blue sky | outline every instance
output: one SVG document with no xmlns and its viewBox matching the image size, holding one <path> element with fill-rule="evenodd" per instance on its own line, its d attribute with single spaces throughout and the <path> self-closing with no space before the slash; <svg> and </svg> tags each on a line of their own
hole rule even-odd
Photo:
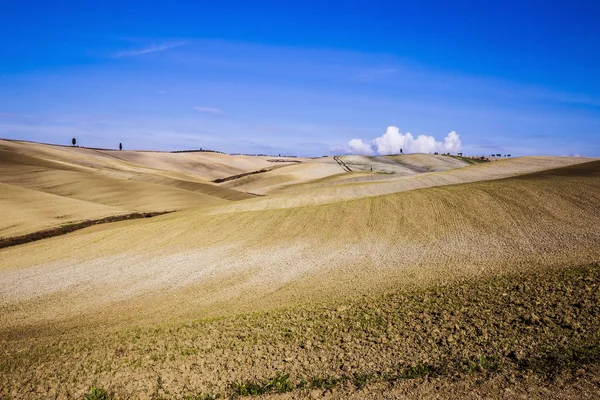
<svg viewBox="0 0 600 400">
<path fill-rule="evenodd" d="M 66 144 L 75 136 L 82 146 L 116 147 L 122 141 L 126 149 L 175 149 L 210 148 L 228 152 L 311 155 L 324 155 L 347 150 L 349 141 L 356 138 L 368 143 L 384 134 L 389 125 L 416 135 L 434 136 L 440 142 L 451 130 L 459 134 L 465 154 L 510 153 L 514 155 L 542 154 L 600 156 L 600 3 L 593 1 L 438 1 L 286 2 L 282 1 L 98 2 L 3 0 L 0 4 L 0 137 Z"/>
</svg>

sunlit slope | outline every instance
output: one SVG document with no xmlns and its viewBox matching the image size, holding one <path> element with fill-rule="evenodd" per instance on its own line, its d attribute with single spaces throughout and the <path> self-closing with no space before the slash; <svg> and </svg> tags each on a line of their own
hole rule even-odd
<svg viewBox="0 0 600 400">
<path fill-rule="evenodd" d="M 352 172 L 348 172 L 331 157 L 326 157 L 315 159 L 305 160 L 300 164 L 288 165 L 283 168 L 276 168 L 264 173 L 247 176 L 221 184 L 222 187 L 233 188 L 259 194 L 274 194 L 296 192 L 300 190 L 308 191 L 313 189 L 351 183 L 380 181 L 432 172 L 443 171 L 468 166 L 467 162 L 444 156 L 420 154 L 413 154 L 409 155 L 377 157 L 371 156 L 348 155 L 338 157 Z"/>
<path fill-rule="evenodd" d="M 288 193 L 302 191 L 311 191 L 315 189 L 323 188 L 345 184 L 375 182 L 394 180 L 398 178 L 433 172 L 445 171 L 471 165 L 451 157 L 425 154 L 411 154 L 409 155 L 385 156 L 370 156 L 348 155 L 339 157 L 352 172 L 348 172 L 342 169 L 341 174 L 332 169 L 332 174 L 317 178 L 295 181 L 280 187 L 275 191 L 270 192 L 270 194 Z M 334 161 L 330 158 L 326 158 L 316 161 L 321 163 Z"/>
<path fill-rule="evenodd" d="M 384 179 L 365 181 L 365 174 L 348 173 L 348 181 L 343 178 L 323 184 L 298 186 L 298 190 L 293 192 L 230 204 L 213 212 L 224 212 L 262 210 L 298 207 L 310 205 L 326 204 L 336 202 L 430 187 L 499 179 L 592 161 L 593 159 L 566 157 L 522 157 L 472 165 L 465 167 L 437 172 L 428 172 L 411 174 L 406 176 L 386 175 Z M 426 155 L 419 155 L 425 158 L 434 156 Z"/>
<path fill-rule="evenodd" d="M 374 157 L 376 156 L 365 156 L 351 155 L 342 157 L 343 161 L 349 166 L 352 171 L 359 172 L 370 172 L 394 174 L 401 176 L 413 175 L 419 173 L 443 171 L 463 167 L 469 165 L 465 162 L 451 157 L 427 154 L 408 154 L 404 155 L 384 156 Z"/>
<path fill-rule="evenodd" d="M 226 177 L 273 167 L 275 165 L 289 165 L 286 163 L 275 163 L 267 161 L 270 157 L 248 156 L 239 155 L 233 156 L 225 154 L 209 152 L 172 153 L 160 152 L 126 152 L 121 156 L 119 151 L 116 155 L 127 161 L 157 169 L 167 171 L 172 171 L 209 181 Z"/>
<path fill-rule="evenodd" d="M 0 182 L 28 189 L 84 201 L 122 208 L 134 211 L 158 211 L 168 209 L 177 209 L 208 204 L 216 204 L 223 200 L 204 194 L 135 180 L 121 179 L 70 166 L 64 166 L 59 163 L 42 160 L 18 154 L 0 151 Z"/>
<path fill-rule="evenodd" d="M 176 178 L 204 182 L 233 175 L 249 172 L 273 166 L 273 163 L 267 161 L 268 157 L 230 156 L 225 154 L 205 152 L 172 153 L 164 152 L 104 150 L 90 149 L 81 147 L 55 146 L 36 143 L 0 140 L 0 150 L 6 150 L 42 159 L 57 161 L 65 164 L 89 168 L 99 171 L 127 174 L 146 174 L 170 176 Z"/>
<path fill-rule="evenodd" d="M 469 164 L 462 160 L 447 156 L 426 154 L 408 154 L 404 155 L 397 155 L 380 157 L 402 165 L 417 172 L 435 172 L 448 170 L 468 166 Z"/>
<path fill-rule="evenodd" d="M 218 153 L 206 152 L 173 153 L 163 152 L 133 151 L 101 150 L 76 147 L 47 145 L 36 143 L 0 140 L 0 151 L 12 154 L 52 163 L 54 168 L 60 166 L 65 169 L 88 172 L 113 178 L 151 183 L 177 188 L 235 201 L 255 197 L 242 190 L 234 190 L 212 184 L 213 180 L 263 169 L 291 165 L 284 162 L 273 163 L 268 161 L 270 157 L 232 156 Z M 293 159 L 297 161 L 305 159 Z"/>
<path fill-rule="evenodd" d="M 105 206 L 94 203 L 59 196 L 6 184 L 0 183 L 0 208 L 2 215 L 0 226 L 0 238 L 4 238 L 21 235 L 58 226 L 64 224 L 79 221 L 99 218 L 128 213 L 125 209 L 118 207 Z"/>
<path fill-rule="evenodd" d="M 153 170 L 149 171 L 134 170 L 139 167 L 122 164 L 111 166 L 96 164 L 93 157 L 86 159 L 77 148 L 66 148 L 29 143 L 23 144 L 0 141 L 0 183 L 2 187 L 0 210 L 6 217 L 0 220 L 0 236 L 4 237 L 24 234 L 73 222 L 133 212 L 167 211 L 223 204 L 231 200 L 241 200 L 254 197 L 253 195 L 230 189 L 220 187 L 214 184 L 179 176 L 174 172 Z M 80 158 L 77 164 L 71 158 L 76 159 Z M 83 149 L 89 154 L 93 150 Z M 20 152 L 27 150 L 27 154 Z"/>
<path fill-rule="evenodd" d="M 234 201 L 243 200 L 256 197 L 254 194 L 234 189 L 219 186 L 211 183 L 191 181 L 187 179 L 182 179 L 150 174 L 145 174 L 141 176 L 135 176 L 129 179 L 143 182 L 152 183 L 173 188 L 194 192 L 215 197 L 219 199 Z"/>
<path fill-rule="evenodd" d="M 272 167 L 270 171 L 258 174 L 251 175 L 223 183 L 221 186 L 227 188 L 234 188 L 238 190 L 261 194 L 272 194 L 281 192 L 287 189 L 293 189 L 298 185 L 333 176 L 343 176 L 346 172 L 330 157 L 311 160 L 306 160 L 301 163 L 295 163 L 291 165 L 285 165 Z"/>
<path fill-rule="evenodd" d="M 63 236 L 0 251 L 0 257 L 5 260 L 0 271 L 0 296 L 5 326 L 49 320 L 66 321 L 77 315 L 94 315 L 103 310 L 103 318 L 163 319 L 255 310 L 292 303 L 387 290 L 408 285 L 423 285 L 433 281 L 449 281 L 466 276 L 479 276 L 542 266 L 576 265 L 600 260 L 600 161 L 540 173 L 499 180 L 427 188 L 322 205 L 259 211 L 207 214 L 205 210 L 189 210 L 154 218 L 99 226 Z"/>
</svg>

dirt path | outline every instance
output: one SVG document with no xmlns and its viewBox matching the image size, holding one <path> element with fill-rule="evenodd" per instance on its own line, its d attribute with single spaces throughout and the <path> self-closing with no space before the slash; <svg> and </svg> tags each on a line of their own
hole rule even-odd
<svg viewBox="0 0 600 400">
<path fill-rule="evenodd" d="M 340 156 L 333 156 L 334 160 L 347 172 L 353 172 L 346 164 L 341 158 Z"/>
</svg>

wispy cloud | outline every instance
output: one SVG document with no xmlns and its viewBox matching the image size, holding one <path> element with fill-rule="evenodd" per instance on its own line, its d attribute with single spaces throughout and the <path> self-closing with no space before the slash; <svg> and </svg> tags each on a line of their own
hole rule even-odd
<svg viewBox="0 0 600 400">
<path fill-rule="evenodd" d="M 163 43 L 149 46 L 138 50 L 122 51 L 115 54 L 116 57 L 127 57 L 144 55 L 150 53 L 163 51 L 186 44 L 186 41 L 175 42 Z"/>
<path fill-rule="evenodd" d="M 223 112 L 224 111 L 218 108 L 208 107 L 199 106 L 195 106 L 191 108 L 197 111 L 209 113 L 218 114 L 222 114 Z"/>
</svg>

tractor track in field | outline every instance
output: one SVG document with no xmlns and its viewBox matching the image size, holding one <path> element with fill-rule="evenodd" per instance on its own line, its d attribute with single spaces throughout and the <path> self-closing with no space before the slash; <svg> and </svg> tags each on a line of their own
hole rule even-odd
<svg viewBox="0 0 600 400">
<path fill-rule="evenodd" d="M 340 156 L 333 156 L 334 160 L 341 166 L 344 171 L 349 172 L 353 172 L 351 168 L 347 166 L 345 162 L 342 160 Z"/>
</svg>

